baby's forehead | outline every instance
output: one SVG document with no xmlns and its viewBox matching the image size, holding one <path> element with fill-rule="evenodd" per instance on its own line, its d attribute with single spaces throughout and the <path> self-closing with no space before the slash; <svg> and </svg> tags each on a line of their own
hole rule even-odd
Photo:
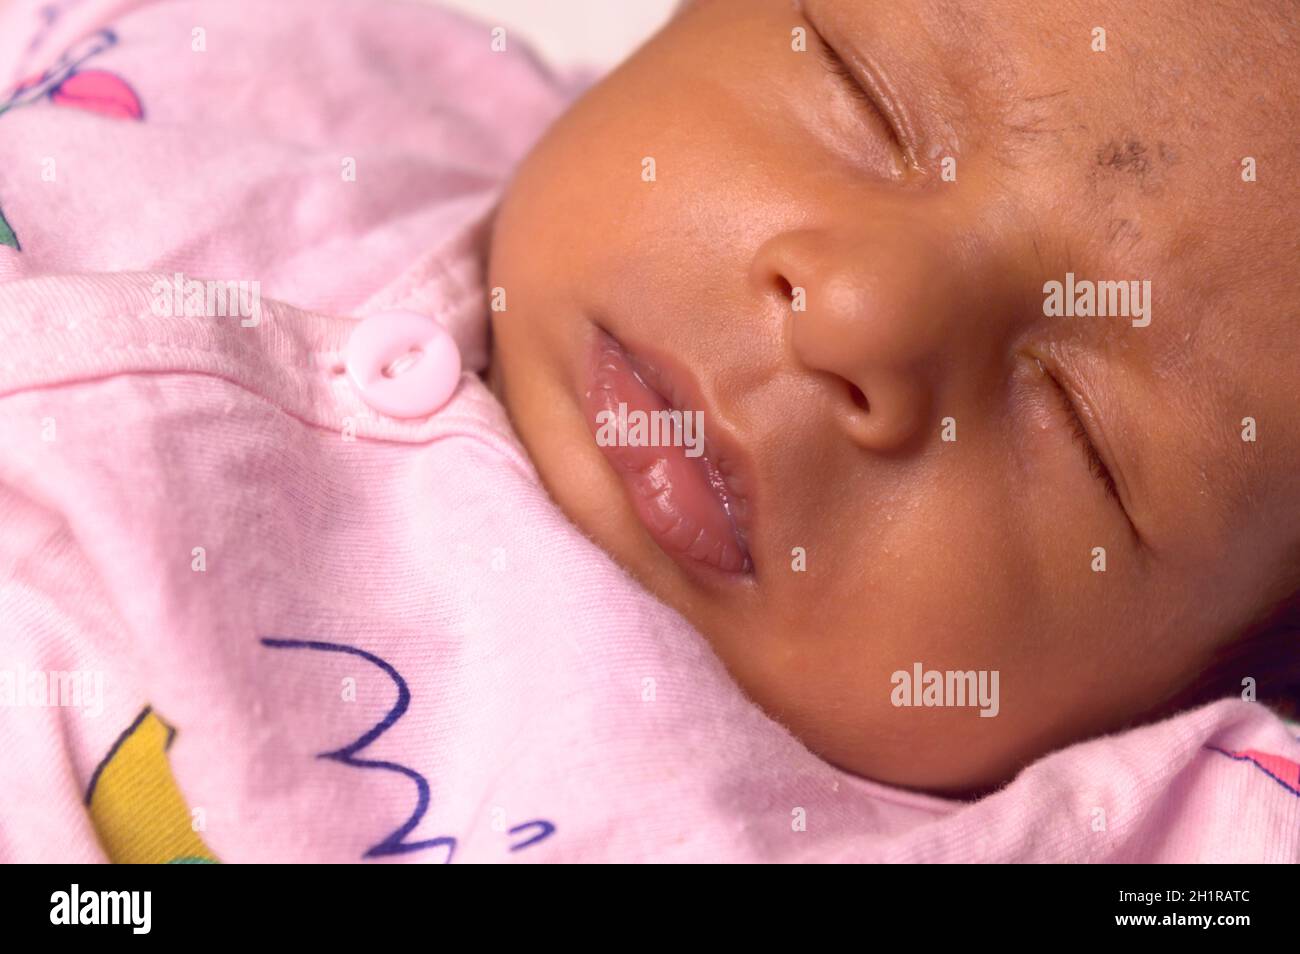
<svg viewBox="0 0 1300 954">
<path fill-rule="evenodd" d="M 1238 121 L 1250 122 L 1251 112 L 1281 104 L 1294 115 L 1293 76 L 1300 65 L 1295 0 L 1259 0 L 1241 4 L 1196 4 L 1194 13 L 1185 0 L 1151 0 L 1137 5 L 1128 0 L 1061 0 L 1045 5 L 1006 0 L 801 0 L 809 9 L 835 5 L 856 39 L 869 47 L 877 35 L 892 34 L 974 91 L 1049 106 L 1087 105 L 1092 112 L 1118 105 L 1138 107 L 1151 126 L 1187 119 L 1185 106 L 1199 107 L 1213 122 L 1200 132 L 1218 134 Z M 1255 131 L 1287 138 L 1294 126 L 1268 124 Z M 1057 120 L 1078 119 L 1061 112 Z"/>
</svg>

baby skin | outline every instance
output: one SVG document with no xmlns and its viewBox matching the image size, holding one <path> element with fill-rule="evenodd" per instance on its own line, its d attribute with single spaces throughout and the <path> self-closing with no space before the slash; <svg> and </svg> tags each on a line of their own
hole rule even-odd
<svg viewBox="0 0 1300 954">
<path fill-rule="evenodd" d="M 961 796 L 988 791 L 1054 748 L 1142 721 L 1197 680 L 1212 658 L 1300 585 L 1300 302 L 1297 293 L 1296 31 L 1287 1 L 1026 4 L 1010 0 L 698 0 L 562 117 L 518 172 L 495 221 L 488 284 L 506 290 L 508 308 L 493 315 L 493 383 L 553 498 L 579 527 L 704 635 L 745 693 L 820 756 L 851 772 L 892 784 Z M 595 437 L 617 407 L 699 413 L 703 449 L 612 445 Z M 928 671 L 995 674 L 998 705 L 916 705 L 895 674 Z M 1061 297 L 1068 275 L 1072 290 L 1114 281 L 1135 293 L 1122 315 Z"/>
</svg>

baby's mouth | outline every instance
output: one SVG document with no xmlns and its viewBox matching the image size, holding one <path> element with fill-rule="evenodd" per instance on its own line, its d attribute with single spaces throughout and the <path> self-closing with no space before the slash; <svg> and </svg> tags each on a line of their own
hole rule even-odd
<svg viewBox="0 0 1300 954">
<path fill-rule="evenodd" d="M 704 567 L 734 575 L 749 575 L 753 568 L 743 529 L 748 505 L 734 487 L 736 482 L 705 436 L 709 423 L 698 401 L 689 401 L 662 367 L 631 354 L 609 334 L 598 329 L 593 353 L 590 389 L 585 394 L 588 422 L 598 445 L 625 486 L 634 511 L 657 545 L 689 570 Z M 684 426 L 663 428 L 673 411 Z"/>
</svg>

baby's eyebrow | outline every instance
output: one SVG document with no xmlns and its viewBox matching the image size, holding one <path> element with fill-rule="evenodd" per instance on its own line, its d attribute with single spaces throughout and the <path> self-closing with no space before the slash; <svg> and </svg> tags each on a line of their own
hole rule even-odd
<svg viewBox="0 0 1300 954">
<path fill-rule="evenodd" d="M 1025 95 L 1016 100 L 1009 111 L 1003 116 L 1002 127 L 1010 134 L 1027 137 L 1036 137 L 1046 135 L 1055 135 L 1063 132 L 1066 127 L 1060 123 L 1060 98 L 1069 95 L 1068 87 L 1042 93 Z"/>
<path fill-rule="evenodd" d="M 1023 95 L 1001 105 L 997 127 L 1000 134 L 993 152 L 1000 162 L 1009 169 L 1019 170 L 1023 167 L 1019 157 L 1039 151 L 1046 143 L 1059 141 L 1069 128 L 1065 113 L 1069 88 L 1059 88 L 1040 93 Z"/>
</svg>

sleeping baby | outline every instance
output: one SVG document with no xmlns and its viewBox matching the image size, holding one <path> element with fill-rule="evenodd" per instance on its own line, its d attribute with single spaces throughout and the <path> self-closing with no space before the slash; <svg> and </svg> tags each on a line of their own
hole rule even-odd
<svg viewBox="0 0 1300 954">
<path fill-rule="evenodd" d="M 1286 721 L 1300 692 L 1300 368 L 1297 356 L 1296 28 L 1287 3 L 1028 6 L 1008 0 L 696 0 L 599 83 L 548 70 L 509 29 L 417 3 L 86 0 L 12 6 L 0 20 L 0 582 L 0 859 L 26 861 L 1297 861 L 1300 743 Z"/>
</svg>

